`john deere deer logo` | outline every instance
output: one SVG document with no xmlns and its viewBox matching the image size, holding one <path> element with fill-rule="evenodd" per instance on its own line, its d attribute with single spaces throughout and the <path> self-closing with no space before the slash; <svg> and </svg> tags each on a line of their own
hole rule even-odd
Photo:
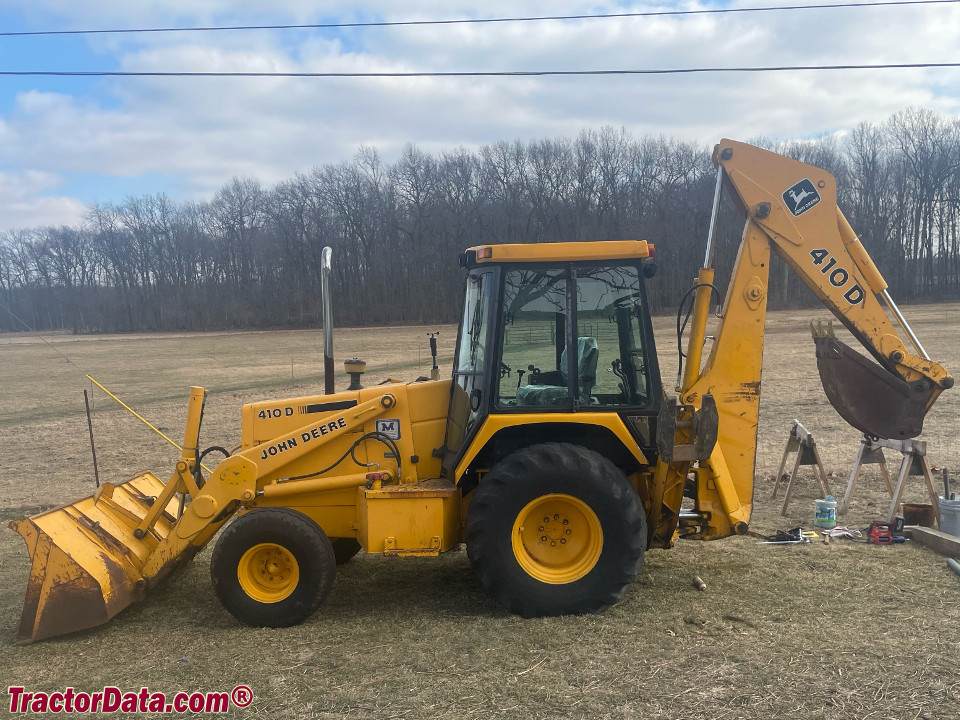
<svg viewBox="0 0 960 720">
<path fill-rule="evenodd" d="M 820 196 L 813 184 L 809 179 L 804 179 L 794 185 L 783 193 L 782 197 L 786 206 L 795 217 L 799 216 L 820 202 Z"/>
</svg>

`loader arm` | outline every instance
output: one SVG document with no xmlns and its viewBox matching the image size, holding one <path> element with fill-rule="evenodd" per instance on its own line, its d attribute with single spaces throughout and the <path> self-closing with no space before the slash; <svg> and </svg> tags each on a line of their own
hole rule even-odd
<svg viewBox="0 0 960 720">
<path fill-rule="evenodd" d="M 234 513 L 272 496 L 358 487 L 368 480 L 367 472 L 336 474 L 337 463 L 307 476 L 287 478 L 284 468 L 311 453 L 327 466 L 330 444 L 337 448 L 334 460 L 344 446 L 349 450 L 363 439 L 363 425 L 396 405 L 396 396 L 388 392 L 354 406 L 318 417 L 299 427 L 223 460 L 201 485 L 193 476 L 205 392 L 200 388 L 192 388 L 182 453 L 167 484 L 147 471 L 121 484 L 105 483 L 93 496 L 10 524 L 25 539 L 32 562 L 17 642 L 27 643 L 102 624 L 137 600 L 181 563 L 193 557 Z M 399 480 L 399 466 L 384 468 L 375 475 L 380 479 Z"/>
<path fill-rule="evenodd" d="M 697 516 L 687 523 L 700 526 L 694 537 L 710 539 L 746 531 L 752 505 L 763 346 L 771 249 L 785 262 L 875 358 L 876 364 L 837 340 L 829 328 L 814 329 L 818 366 L 828 398 L 846 421 L 867 435 L 905 440 L 920 433 L 924 416 L 941 392 L 953 386 L 953 377 L 940 365 L 929 358 L 888 294 L 885 281 L 836 204 L 836 181 L 829 172 L 749 145 L 724 139 L 715 149 L 713 160 L 718 169 L 714 206 L 704 265 L 697 277 L 686 363 L 678 382 L 678 406 L 692 413 L 702 408 L 704 396 L 713 396 L 718 414 L 717 440 L 710 455 L 693 468 L 697 482 Z M 745 216 L 742 238 L 710 354 L 701 366 L 713 281 L 714 234 L 721 190 L 729 191 Z M 657 476 L 665 501 L 653 510 L 651 542 L 667 546 L 678 523 L 684 531 L 680 510 L 682 487 L 692 462 L 661 462 Z M 911 344 L 906 346 L 879 300 L 884 300 Z M 676 442 L 689 442 L 691 431 L 678 422 Z"/>
</svg>

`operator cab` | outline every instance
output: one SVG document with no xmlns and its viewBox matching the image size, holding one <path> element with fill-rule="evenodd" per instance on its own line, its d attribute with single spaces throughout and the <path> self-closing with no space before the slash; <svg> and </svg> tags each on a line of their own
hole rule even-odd
<svg viewBox="0 0 960 720">
<path fill-rule="evenodd" d="M 654 267 L 643 262 L 653 255 L 653 246 L 641 241 L 486 246 L 469 250 L 461 258 L 461 265 L 467 268 L 466 295 L 454 362 L 451 404 L 448 420 L 444 468 L 454 468 L 488 415 L 524 414 L 523 423 L 527 436 L 549 440 L 550 427 L 564 420 L 556 415 L 607 412 L 620 414 L 638 444 L 652 453 L 655 445 L 655 421 L 663 396 L 644 284 L 645 277 L 652 277 Z M 539 433 L 531 413 L 544 415 Z"/>
</svg>

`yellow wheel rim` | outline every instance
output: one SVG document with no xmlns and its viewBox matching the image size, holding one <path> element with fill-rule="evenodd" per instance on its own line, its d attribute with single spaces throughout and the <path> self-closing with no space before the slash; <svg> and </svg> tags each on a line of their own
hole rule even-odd
<svg viewBox="0 0 960 720">
<path fill-rule="evenodd" d="M 551 494 L 537 498 L 526 505 L 517 516 L 512 529 L 512 547 L 516 560 L 529 575 L 542 582 L 552 584 L 571 583 L 587 575 L 597 563 L 603 548 L 603 532 L 597 516 L 589 506 L 577 498 L 566 494 Z"/>
<path fill-rule="evenodd" d="M 260 543 L 248 549 L 242 556 L 238 565 L 238 579 L 242 589 L 249 597 L 261 603 L 275 603 L 283 600 L 292 594 L 299 581 L 299 566 L 294 556 L 283 546 L 273 543 Z"/>
</svg>

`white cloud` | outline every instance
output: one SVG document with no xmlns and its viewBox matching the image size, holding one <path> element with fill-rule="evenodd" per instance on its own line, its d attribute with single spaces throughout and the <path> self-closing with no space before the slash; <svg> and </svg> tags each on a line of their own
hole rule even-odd
<svg viewBox="0 0 960 720">
<path fill-rule="evenodd" d="M 26 228 L 44 225 L 76 225 L 82 220 L 86 212 L 86 207 L 77 200 L 65 197 L 52 197 L 41 194 L 59 185 L 59 178 L 48 173 L 33 171 L 26 171 L 21 173 L 8 174 L 0 173 L 0 231 L 18 228 Z"/>
<path fill-rule="evenodd" d="M 269 184 L 311 166 L 351 158 L 360 145 L 375 145 L 388 160 L 408 141 L 430 150 L 497 141 L 578 133 L 583 127 L 623 126 L 635 134 L 666 134 L 710 145 L 721 137 L 804 137 L 884 120 L 903 107 L 921 105 L 954 116 L 960 109 L 960 70 L 893 70 L 871 71 L 564 78 L 277 79 L 123 78 L 104 81 L 98 94 L 80 96 L 34 91 L 20 92 L 13 109 L 0 120 L 0 168 L 15 173 L 31 168 L 52 174 L 70 172 L 136 177 L 150 173 L 178 177 L 186 193 L 207 194 L 234 175 L 251 175 Z M 949 61 L 960 29 L 960 8 L 928 6 L 536 23 L 441 26 L 317 33 L 301 31 L 92 37 L 91 43 L 114 54 L 121 68 L 131 70 L 356 71 L 662 68 Z M 475 17 L 519 14 L 515 3 L 372 2 L 361 5 L 331 2 L 311 7 L 297 0 L 242 4 L 220 0 L 199 4 L 185 0 L 79 3 L 63 0 L 37 0 L 33 12 L 71 27 L 299 22 L 380 17 L 390 19 L 439 17 Z M 525 2 L 523 15 L 623 11 L 620 4 Z"/>
</svg>

